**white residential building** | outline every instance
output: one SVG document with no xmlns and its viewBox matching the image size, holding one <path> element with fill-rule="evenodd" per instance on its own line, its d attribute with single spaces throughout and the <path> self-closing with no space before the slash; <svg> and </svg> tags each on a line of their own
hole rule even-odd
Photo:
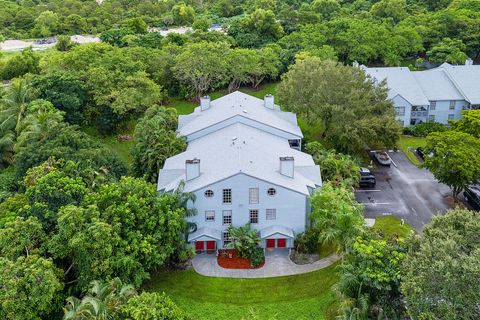
<svg viewBox="0 0 480 320">
<path fill-rule="evenodd" d="M 197 230 L 189 236 L 189 241 L 194 242 L 197 250 L 214 250 L 225 246 L 230 240 L 229 235 L 226 231 L 228 225 L 242 226 L 249 222 L 255 230 L 259 231 L 264 247 L 292 247 L 295 234 L 304 231 L 307 224 L 307 216 L 310 211 L 309 198 L 312 192 L 322 185 L 319 166 L 315 165 L 311 156 L 299 151 L 302 135 L 294 114 L 281 111 L 279 107 L 274 105 L 273 96 L 267 96 L 262 100 L 239 92 L 235 92 L 210 102 L 208 97 L 202 99 L 201 104 L 192 114 L 179 117 L 179 134 L 187 136 L 188 146 L 186 151 L 168 159 L 159 174 L 158 190 L 162 192 L 170 192 L 176 189 L 181 181 L 185 182 L 185 192 L 193 192 L 196 196 L 196 201 L 188 205 L 197 209 L 197 215 L 189 219 L 197 225 Z"/>
<path fill-rule="evenodd" d="M 363 68 L 367 74 L 379 82 L 385 80 L 389 91 L 388 96 L 394 104 L 398 120 L 405 126 L 431 121 L 447 124 L 449 120 L 461 120 L 461 111 L 467 109 L 477 109 L 480 105 L 480 65 L 474 65 L 468 62 L 464 65 L 456 66 L 445 63 L 436 68 L 424 71 L 411 71 L 406 67 Z"/>
</svg>

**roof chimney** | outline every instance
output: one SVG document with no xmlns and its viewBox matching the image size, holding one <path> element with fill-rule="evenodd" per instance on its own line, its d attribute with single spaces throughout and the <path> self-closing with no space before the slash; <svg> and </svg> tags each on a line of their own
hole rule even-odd
<svg viewBox="0 0 480 320">
<path fill-rule="evenodd" d="M 200 101 L 201 111 L 204 111 L 210 108 L 211 101 L 209 96 L 208 95 L 200 98 Z"/>
<path fill-rule="evenodd" d="M 195 158 L 192 160 L 186 160 L 185 164 L 186 176 L 186 181 L 188 181 L 197 178 L 200 174 L 200 159 Z"/>
<path fill-rule="evenodd" d="M 280 157 L 280 173 L 285 176 L 292 178 L 294 177 L 294 158 L 290 156 L 286 156 L 288 157 Z"/>
<path fill-rule="evenodd" d="M 467 58 L 465 62 L 465 65 L 473 65 L 473 60 L 471 58 Z"/>
<path fill-rule="evenodd" d="M 264 96 L 264 105 L 265 107 L 273 110 L 274 108 L 274 96 L 270 94 L 268 94 Z"/>
</svg>

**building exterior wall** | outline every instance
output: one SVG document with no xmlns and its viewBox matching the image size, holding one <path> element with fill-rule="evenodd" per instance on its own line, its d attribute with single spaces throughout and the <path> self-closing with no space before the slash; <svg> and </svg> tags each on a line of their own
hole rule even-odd
<svg viewBox="0 0 480 320">
<path fill-rule="evenodd" d="M 223 224 L 223 210 L 232 210 L 232 225 L 235 227 L 243 226 L 249 222 L 250 214 L 249 210 L 254 209 L 258 210 L 258 224 L 251 224 L 253 229 L 260 230 L 269 226 L 278 225 L 285 226 L 292 229 L 296 234 L 305 230 L 306 222 L 307 196 L 280 186 L 269 183 L 244 174 L 238 174 L 227 179 L 218 182 L 194 192 L 197 200 L 193 203 L 189 203 L 189 206 L 197 208 L 197 215 L 188 218 L 191 222 L 195 222 L 198 228 L 204 226 L 225 232 L 228 226 Z M 249 204 L 249 188 L 259 188 L 258 204 Z M 223 189 L 232 189 L 232 204 L 223 204 Z M 266 220 L 266 209 L 276 209 L 276 220 Z M 206 216 L 205 211 L 215 210 L 215 221 L 206 221 Z M 205 190 L 212 190 L 214 195 L 208 199 L 205 195 Z M 268 195 L 266 191 L 270 188 L 274 188 L 276 192 L 274 196 Z M 223 247 L 223 240 L 216 244 L 218 248 Z M 293 243 L 287 240 L 287 245 L 293 245 Z"/>
<path fill-rule="evenodd" d="M 396 95 L 392 100 L 394 107 L 398 108 L 405 107 L 405 111 L 404 111 L 403 115 L 397 113 L 396 117 L 397 121 L 398 119 L 404 127 L 410 125 L 410 118 L 412 106 L 409 102 L 399 95 Z"/>
<path fill-rule="evenodd" d="M 190 134 L 186 136 L 188 142 L 199 138 L 209 134 L 236 123 L 241 123 L 258 129 L 289 140 L 293 140 L 302 139 L 302 137 L 295 134 L 284 131 L 276 128 L 253 120 L 239 115 L 233 117 L 208 127 L 202 129 L 196 132 Z"/>
<path fill-rule="evenodd" d="M 464 108 L 469 108 L 469 103 L 464 100 L 454 100 L 454 109 L 450 109 L 450 100 L 441 100 L 439 101 L 435 101 L 435 110 L 431 110 L 431 106 L 429 109 L 429 114 L 430 119 L 432 119 L 430 116 L 434 116 L 434 121 L 439 123 L 448 124 L 448 120 L 457 120 L 461 119 L 461 113 Z M 454 118 L 450 119 L 449 115 Z"/>
</svg>

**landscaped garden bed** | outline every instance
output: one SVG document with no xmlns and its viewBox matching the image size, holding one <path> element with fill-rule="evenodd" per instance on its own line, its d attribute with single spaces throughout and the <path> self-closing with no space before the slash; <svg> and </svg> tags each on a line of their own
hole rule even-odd
<svg viewBox="0 0 480 320">
<path fill-rule="evenodd" d="M 224 268 L 231 269 L 257 269 L 263 267 L 264 261 L 257 266 L 253 268 L 250 259 L 246 258 L 242 258 L 238 257 L 236 249 L 224 249 L 219 251 L 219 253 L 217 257 L 217 261 L 218 265 Z"/>
</svg>

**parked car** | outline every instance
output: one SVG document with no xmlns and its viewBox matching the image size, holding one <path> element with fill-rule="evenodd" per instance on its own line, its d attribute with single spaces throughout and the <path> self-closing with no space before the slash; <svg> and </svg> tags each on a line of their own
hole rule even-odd
<svg viewBox="0 0 480 320">
<path fill-rule="evenodd" d="M 479 210 L 480 210 L 480 185 L 470 185 L 470 186 L 466 188 L 463 194 L 464 194 L 465 199 L 474 209 Z"/>
<path fill-rule="evenodd" d="M 422 147 L 418 147 L 416 150 L 417 155 L 423 160 L 424 160 L 424 149 Z"/>
<path fill-rule="evenodd" d="M 385 166 L 390 166 L 391 164 L 391 160 L 387 152 L 383 151 L 374 151 L 374 156 L 378 163 Z"/>
<path fill-rule="evenodd" d="M 368 168 L 361 167 L 359 173 L 360 171 L 360 175 L 359 186 L 362 187 L 367 187 L 371 188 L 375 187 L 376 183 L 376 179 L 375 177 Z"/>
</svg>

